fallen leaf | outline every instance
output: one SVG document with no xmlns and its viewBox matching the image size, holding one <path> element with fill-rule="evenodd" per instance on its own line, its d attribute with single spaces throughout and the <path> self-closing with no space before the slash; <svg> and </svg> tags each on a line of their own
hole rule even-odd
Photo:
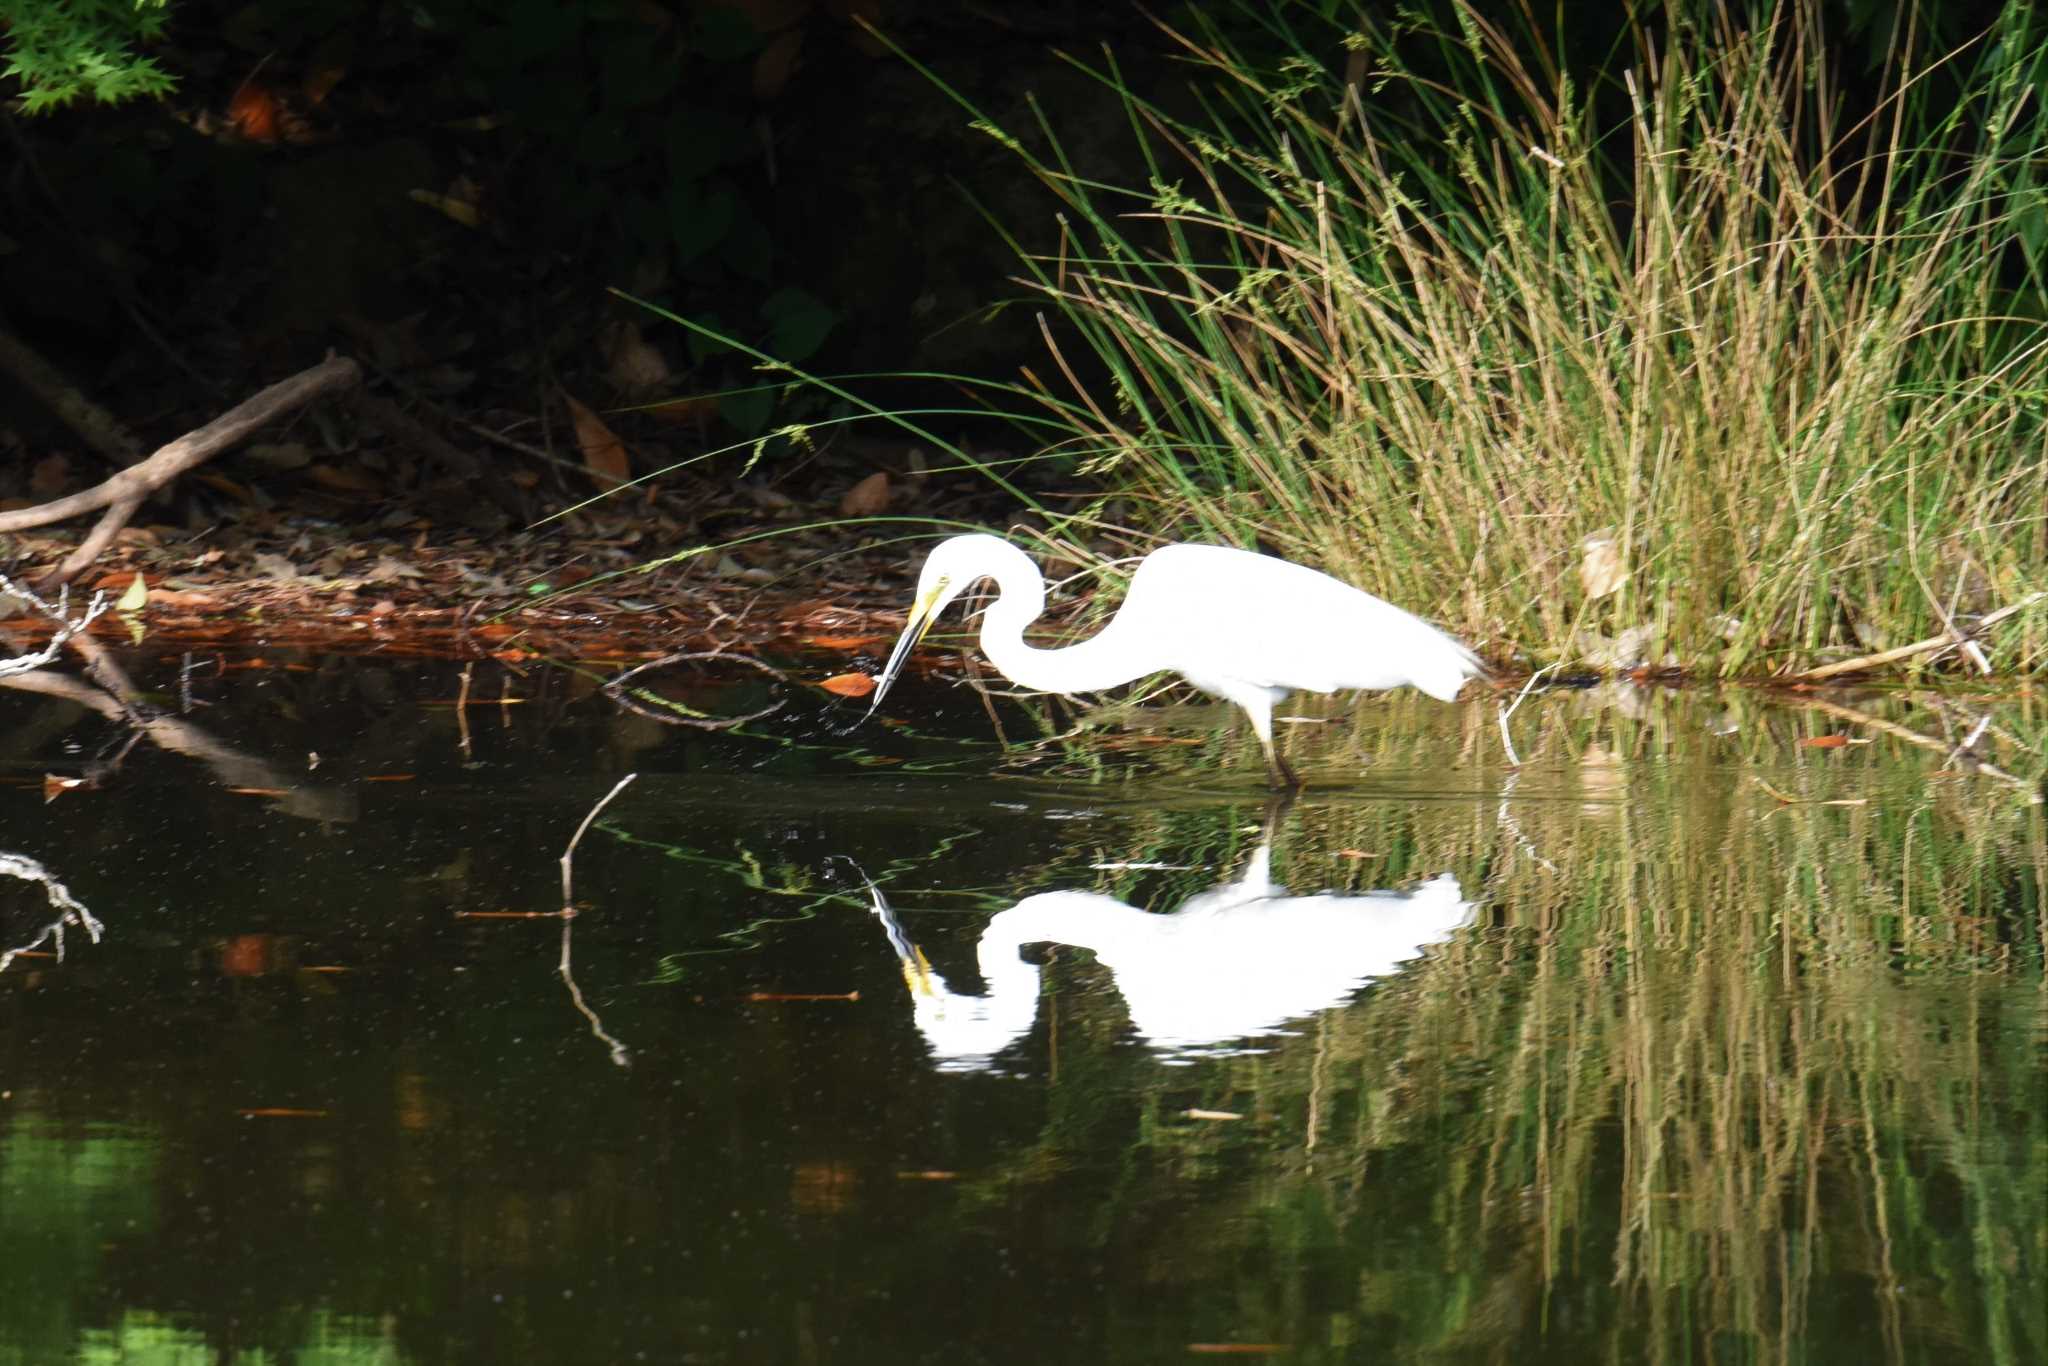
<svg viewBox="0 0 2048 1366">
<path fill-rule="evenodd" d="M 388 555 L 383 555 L 361 576 L 366 583 L 375 584 L 426 577 L 424 571 L 411 564 L 396 559 Z"/>
<path fill-rule="evenodd" d="M 1846 736 L 1839 734 L 1831 734 L 1804 738 L 1798 742 L 1800 748 L 1829 749 L 1846 747 L 1849 742 Z"/>
<path fill-rule="evenodd" d="M 65 793 L 87 785 L 83 778 L 45 774 L 43 782 L 43 792 L 46 805 Z"/>
<path fill-rule="evenodd" d="M 190 473 L 187 477 L 227 495 L 246 505 L 255 506 L 259 501 L 255 493 L 246 486 L 216 471 L 198 470 Z"/>
<path fill-rule="evenodd" d="M 149 592 L 146 580 L 142 573 L 137 572 L 132 581 L 116 603 L 116 610 L 123 613 L 137 613 L 143 610 L 149 600 Z"/>
<path fill-rule="evenodd" d="M 306 479 L 330 491 L 354 494 L 370 497 L 381 496 L 387 492 L 384 485 L 372 476 L 353 466 L 336 466 L 320 464 L 306 469 Z"/>
<path fill-rule="evenodd" d="M 69 458 L 62 454 L 52 454 L 37 462 L 32 469 L 28 485 L 30 493 L 40 500 L 47 500 L 64 492 L 69 486 L 71 478 L 71 466 Z"/>
<path fill-rule="evenodd" d="M 324 1118 L 331 1113 L 324 1109 L 307 1109 L 280 1107 L 241 1108 L 237 1113 L 242 1118 Z"/>
<path fill-rule="evenodd" d="M 644 339 L 637 325 L 622 321 L 609 340 L 607 376 L 622 393 L 643 394 L 669 385 L 672 377 L 669 365 L 661 352 Z"/>
<path fill-rule="evenodd" d="M 880 515 L 888 510 L 892 499 L 892 493 L 887 472 L 877 471 L 858 482 L 843 495 L 838 506 L 839 514 L 846 517 L 867 517 Z"/>
<path fill-rule="evenodd" d="M 475 228 L 480 226 L 481 216 L 479 208 L 474 202 L 452 195 L 420 188 L 414 188 L 408 191 L 408 197 L 413 201 L 436 210 L 453 221 L 466 227 Z"/>
<path fill-rule="evenodd" d="M 265 934 L 245 934 L 231 937 L 222 944 L 220 955 L 220 969 L 224 976 L 251 977 L 267 975 L 278 965 L 283 946 L 277 936 Z"/>
<path fill-rule="evenodd" d="M 248 141 L 265 143 L 278 141 L 281 107 L 268 87 L 252 82 L 244 82 L 232 96 L 227 109 L 227 121 L 234 131 Z"/>
<path fill-rule="evenodd" d="M 1211 1110 L 1196 1108 L 1191 1108 L 1184 1112 L 1187 1118 L 1222 1121 L 1232 1121 L 1241 1120 L 1245 1117 L 1240 1113 Z"/>
<path fill-rule="evenodd" d="M 872 676 L 860 673 L 846 673 L 823 680 L 819 686 L 836 695 L 847 697 L 866 697 L 874 691 L 877 682 Z"/>
<path fill-rule="evenodd" d="M 611 487 L 623 484 L 630 478 L 630 465 L 624 443 L 593 411 L 572 396 L 565 394 L 580 448 L 587 468 L 602 486 Z"/>
<path fill-rule="evenodd" d="M 863 635 L 814 635 L 802 637 L 801 643 L 823 650 L 850 650 L 863 648 L 871 645 L 887 643 L 892 637 L 884 634 Z"/>
<path fill-rule="evenodd" d="M 1611 530 L 1590 534 L 1581 543 L 1582 561 L 1578 572 L 1587 600 L 1596 600 L 1618 591 L 1630 575 L 1621 560 L 1620 548 Z"/>
<path fill-rule="evenodd" d="M 259 552 L 254 558 L 255 568 L 261 573 L 271 578 L 288 583 L 297 581 L 303 577 L 299 566 L 285 556 L 270 552 Z"/>
<path fill-rule="evenodd" d="M 217 597 L 202 592 L 169 590 L 160 587 L 150 591 L 149 602 L 158 607 L 193 609 L 215 608 L 221 604 Z"/>
</svg>

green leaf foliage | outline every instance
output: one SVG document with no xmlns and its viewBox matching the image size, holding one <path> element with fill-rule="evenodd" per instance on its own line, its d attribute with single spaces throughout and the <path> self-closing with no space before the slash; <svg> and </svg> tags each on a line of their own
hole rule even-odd
<svg viewBox="0 0 2048 1366">
<path fill-rule="evenodd" d="M 28 113 L 43 113 L 81 99 L 110 105 L 138 97 L 158 98 L 172 89 L 175 79 L 136 49 L 162 35 L 165 0 L 0 0 L 0 74 L 19 82 L 21 108 Z"/>
</svg>

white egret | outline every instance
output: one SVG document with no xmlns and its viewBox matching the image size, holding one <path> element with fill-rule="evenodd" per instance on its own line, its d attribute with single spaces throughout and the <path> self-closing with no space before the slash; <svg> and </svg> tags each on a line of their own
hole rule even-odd
<svg viewBox="0 0 2048 1366">
<path fill-rule="evenodd" d="M 1042 649 L 1026 644 L 1023 631 L 1045 610 L 1044 579 L 1025 553 L 1000 537 L 979 533 L 952 537 L 935 547 L 922 568 L 913 607 L 875 688 L 869 714 L 878 707 L 915 645 L 956 595 L 983 578 L 995 579 L 999 594 L 983 615 L 979 645 L 997 671 L 1024 687 L 1058 693 L 1091 692 L 1170 670 L 1203 691 L 1236 703 L 1248 714 L 1275 783 L 1298 787 L 1299 781 L 1278 754 L 1272 734 L 1272 708 L 1291 691 L 1385 690 L 1408 684 L 1440 700 L 1453 700 L 1465 680 L 1484 671 L 1473 653 L 1453 638 L 1402 609 L 1313 569 L 1254 552 L 1216 546 L 1174 543 L 1146 555 L 1115 618 L 1092 638 L 1064 648 Z"/>
<path fill-rule="evenodd" d="M 977 963 L 987 989 L 984 996 L 953 991 L 904 933 L 878 889 L 871 888 L 873 907 L 899 957 L 917 1026 L 942 1071 L 986 1070 L 1003 1049 L 1029 1032 L 1039 1007 L 1040 969 L 1019 956 L 1025 945 L 1048 942 L 1089 948 L 1112 974 L 1137 1036 L 1168 1060 L 1185 1060 L 1285 1030 L 1288 1023 L 1345 1003 L 1361 988 L 1396 971 L 1471 922 L 1475 910 L 1452 875 L 1446 873 L 1407 892 L 1323 893 L 1298 897 L 1270 879 L 1270 845 L 1261 844 L 1238 879 L 1196 894 L 1171 913 L 1149 913 L 1102 893 L 1057 890 L 1028 897 L 991 918 L 977 944 Z"/>
</svg>

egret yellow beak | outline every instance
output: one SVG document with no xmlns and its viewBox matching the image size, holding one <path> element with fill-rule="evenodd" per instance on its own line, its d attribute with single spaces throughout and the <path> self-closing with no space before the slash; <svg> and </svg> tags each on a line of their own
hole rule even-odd
<svg viewBox="0 0 2048 1366">
<path fill-rule="evenodd" d="M 872 716 L 900 672 L 905 662 L 936 618 L 946 586 L 942 579 L 915 600 L 904 629 L 894 646 L 879 677 L 867 715 Z"/>
</svg>

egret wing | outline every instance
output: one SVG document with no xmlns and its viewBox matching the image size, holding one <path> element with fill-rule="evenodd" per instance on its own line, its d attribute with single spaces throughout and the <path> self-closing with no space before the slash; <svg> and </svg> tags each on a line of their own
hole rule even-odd
<svg viewBox="0 0 2048 1366">
<path fill-rule="evenodd" d="M 1464 679 L 1480 671 L 1476 659 L 1457 641 L 1406 611 L 1322 573 L 1272 557 L 1226 547 L 1175 544 L 1154 552 L 1141 564 L 1111 629 L 1130 636 L 1127 649 L 1143 643 L 1165 667 L 1201 678 L 1234 680 L 1262 687 L 1329 692 L 1344 689 L 1383 689 L 1408 684 L 1445 700 L 1455 695 Z"/>
</svg>

